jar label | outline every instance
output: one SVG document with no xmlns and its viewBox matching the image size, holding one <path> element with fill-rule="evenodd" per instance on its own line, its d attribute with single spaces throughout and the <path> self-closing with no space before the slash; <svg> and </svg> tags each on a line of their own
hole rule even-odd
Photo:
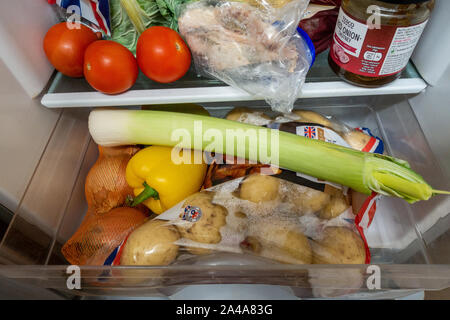
<svg viewBox="0 0 450 320">
<path fill-rule="evenodd" d="M 369 29 L 368 24 L 356 20 L 345 13 L 341 7 L 339 14 L 330 51 L 330 55 L 334 62 L 343 69 L 356 74 L 370 77 L 387 76 L 392 75 L 397 73 L 405 68 L 422 33 L 426 25 L 427 21 L 414 26 L 404 27 L 388 26 L 382 25 L 380 29 Z"/>
</svg>

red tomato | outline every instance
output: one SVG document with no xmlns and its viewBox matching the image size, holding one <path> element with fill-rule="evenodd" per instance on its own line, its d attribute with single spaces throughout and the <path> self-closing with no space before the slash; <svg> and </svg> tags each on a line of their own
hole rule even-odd
<svg viewBox="0 0 450 320">
<path fill-rule="evenodd" d="M 137 41 L 136 55 L 139 66 L 143 73 L 152 80 L 162 83 L 169 83 L 178 80 L 187 73 L 191 63 L 191 54 L 186 44 L 177 32 L 169 28 L 161 26 L 155 26 L 149 28 L 142 33 Z"/>
<path fill-rule="evenodd" d="M 77 24 L 80 28 L 69 29 L 66 22 L 62 22 L 51 27 L 48 31 L 44 39 L 44 50 L 48 59 L 57 70 L 66 75 L 72 77 L 83 77 L 83 67 L 84 53 L 86 49 L 90 44 L 98 39 L 96 34 L 89 28 L 81 24 Z"/>
<path fill-rule="evenodd" d="M 101 92 L 109 94 L 116 94 L 121 93 L 129 89 L 136 81 L 139 70 L 135 57 L 126 47 L 116 42 L 108 40 L 100 40 L 91 44 L 87 49 L 85 53 L 84 70 L 84 74 L 86 79 L 92 87 Z"/>
</svg>

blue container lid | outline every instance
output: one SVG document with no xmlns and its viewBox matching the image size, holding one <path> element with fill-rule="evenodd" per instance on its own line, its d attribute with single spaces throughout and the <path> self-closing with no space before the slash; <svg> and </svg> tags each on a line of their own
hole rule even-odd
<svg viewBox="0 0 450 320">
<path fill-rule="evenodd" d="M 312 59 L 310 68 L 312 67 L 315 61 L 316 57 L 316 52 L 315 47 L 311 39 L 305 31 L 299 27 L 297 27 L 297 31 L 299 34 L 303 39 L 307 45 L 310 50 L 311 56 Z"/>
<path fill-rule="evenodd" d="M 316 51 L 313 42 L 309 36 L 304 30 L 297 26 L 297 31 L 300 36 L 301 36 L 308 48 L 310 52 L 311 56 L 311 61 L 310 68 L 312 67 L 315 61 L 316 57 Z M 281 26 L 283 22 L 277 21 L 272 24 L 275 26 Z"/>
</svg>

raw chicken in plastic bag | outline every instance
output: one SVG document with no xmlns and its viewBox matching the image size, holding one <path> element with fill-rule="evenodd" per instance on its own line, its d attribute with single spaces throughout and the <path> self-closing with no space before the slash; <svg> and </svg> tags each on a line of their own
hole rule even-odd
<svg viewBox="0 0 450 320">
<path fill-rule="evenodd" d="M 263 0 L 252 1 L 252 4 L 241 2 L 201 0 L 187 4 L 183 8 L 178 22 L 180 34 L 184 37 L 192 53 L 196 69 L 199 74 L 208 77 L 214 77 L 234 87 L 244 90 L 257 97 L 265 99 L 274 110 L 284 112 L 291 111 L 314 59 L 314 48 L 310 40 L 304 32 L 297 28 L 299 22 L 308 4 L 309 0 L 295 0 L 287 3 L 281 7 L 274 7 Z"/>
</svg>

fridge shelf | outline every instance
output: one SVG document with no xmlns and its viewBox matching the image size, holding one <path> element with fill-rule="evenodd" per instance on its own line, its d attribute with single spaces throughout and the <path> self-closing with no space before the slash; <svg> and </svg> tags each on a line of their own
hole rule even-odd
<svg viewBox="0 0 450 320">
<path fill-rule="evenodd" d="M 203 103 L 241 101 L 263 100 L 262 98 L 253 96 L 246 92 L 229 86 L 220 81 L 198 77 L 192 67 L 188 74 L 174 83 L 162 84 L 152 81 L 140 73 L 137 82 L 129 91 L 118 95 L 107 95 L 96 91 L 83 79 L 73 79 L 57 73 L 53 80 L 48 91 L 42 98 L 41 102 L 45 107 L 53 108 L 112 106 L 184 103 Z M 314 65 L 309 73 L 299 98 L 309 98 L 355 96 L 366 96 L 404 94 L 415 94 L 426 88 L 427 84 L 419 75 L 412 63 L 409 63 L 399 79 L 391 84 L 375 89 L 371 89 L 354 86 L 345 82 L 335 75 L 328 65 L 328 53 L 324 52 L 318 56 Z"/>
</svg>

